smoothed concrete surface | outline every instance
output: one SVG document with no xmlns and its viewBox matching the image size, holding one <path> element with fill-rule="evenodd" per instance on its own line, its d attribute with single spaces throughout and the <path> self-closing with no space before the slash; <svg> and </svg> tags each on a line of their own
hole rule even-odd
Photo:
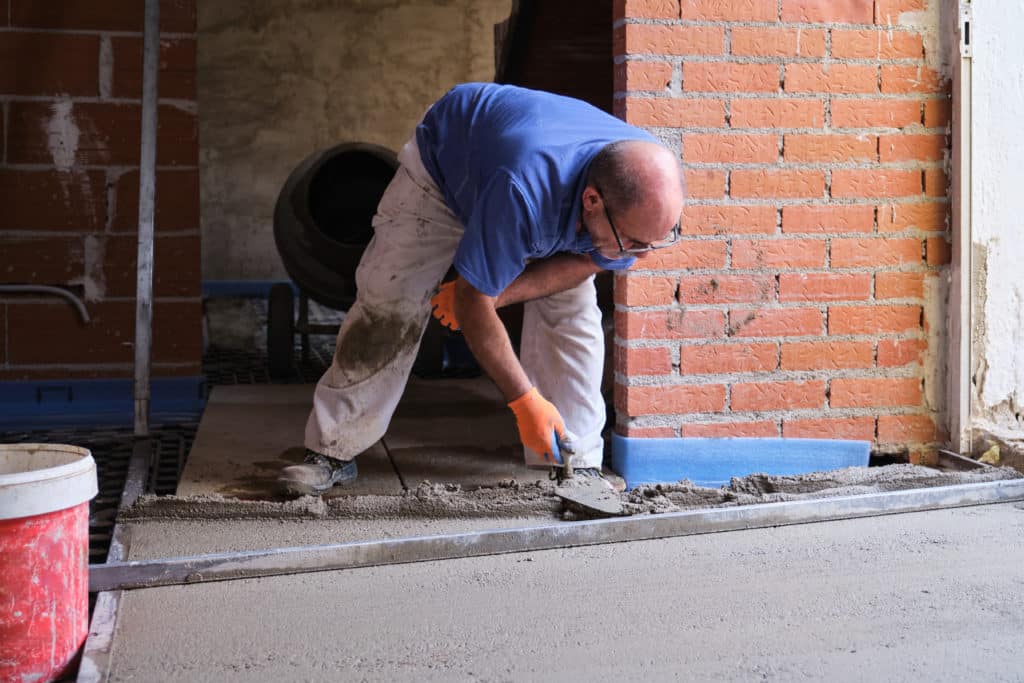
<svg viewBox="0 0 1024 683">
<path fill-rule="evenodd" d="M 135 591 L 124 594 L 113 656 L 112 680 L 211 681 L 462 680 L 925 680 L 934 681 L 1021 680 L 1024 676 L 1024 509 L 1007 504 L 612 545 Z"/>
<path fill-rule="evenodd" d="M 327 496 L 396 495 L 425 481 L 457 484 L 466 490 L 512 480 L 523 482 L 546 478 L 547 471 L 526 469 L 514 417 L 496 388 L 487 378 L 427 380 L 411 377 L 383 441 L 358 456 L 359 476 L 355 482 L 334 488 Z M 231 385 L 214 387 L 202 417 L 177 490 L 179 496 L 219 495 L 247 500 L 272 500 L 282 498 L 275 481 L 281 468 L 304 460 L 303 436 L 316 385 Z"/>
</svg>

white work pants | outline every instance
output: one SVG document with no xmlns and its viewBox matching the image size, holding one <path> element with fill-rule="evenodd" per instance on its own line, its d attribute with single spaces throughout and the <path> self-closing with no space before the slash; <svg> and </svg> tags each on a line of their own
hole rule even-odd
<svg viewBox="0 0 1024 683">
<path fill-rule="evenodd" d="M 349 461 L 383 437 L 406 385 L 431 310 L 429 301 L 450 266 L 463 231 L 461 223 L 444 202 L 443 196 L 422 163 L 414 136 L 399 153 L 400 166 L 382 198 L 373 221 L 375 233 L 356 271 L 357 299 L 341 323 L 332 365 L 318 382 L 305 432 L 305 447 L 335 458 Z M 605 420 L 605 406 L 600 390 L 604 359 L 604 339 L 592 276 L 578 286 L 525 304 L 520 359 L 529 379 L 560 412 L 568 430 L 576 436 L 575 467 L 600 467 L 603 453 L 601 433 Z M 523 447 L 527 466 L 546 467 L 539 455 Z"/>
</svg>

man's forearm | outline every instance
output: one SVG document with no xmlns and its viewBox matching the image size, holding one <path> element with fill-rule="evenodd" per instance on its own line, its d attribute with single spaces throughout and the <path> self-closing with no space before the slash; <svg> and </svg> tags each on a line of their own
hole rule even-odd
<svg viewBox="0 0 1024 683">
<path fill-rule="evenodd" d="M 550 295 L 576 286 L 601 270 L 587 254 L 559 254 L 552 257 L 531 263 L 496 299 L 495 307 L 497 308 Z"/>
<path fill-rule="evenodd" d="M 481 367 L 491 378 L 505 397 L 510 402 L 526 393 L 532 387 L 515 353 L 505 327 L 496 312 L 495 299 L 480 293 L 467 282 L 461 279 L 456 282 L 455 311 L 468 346 Z"/>
</svg>

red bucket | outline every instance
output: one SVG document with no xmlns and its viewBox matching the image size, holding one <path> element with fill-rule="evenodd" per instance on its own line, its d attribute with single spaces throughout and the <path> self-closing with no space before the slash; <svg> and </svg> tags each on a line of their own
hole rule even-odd
<svg viewBox="0 0 1024 683">
<path fill-rule="evenodd" d="M 88 502 L 97 492 L 96 467 L 89 451 L 75 446 L 48 444 L 0 444 L 0 681 L 49 681 L 67 673 L 86 637 L 88 629 Z"/>
</svg>

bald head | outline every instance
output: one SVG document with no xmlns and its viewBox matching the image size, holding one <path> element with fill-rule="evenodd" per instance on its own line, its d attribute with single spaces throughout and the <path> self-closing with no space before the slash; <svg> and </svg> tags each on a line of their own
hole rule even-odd
<svg viewBox="0 0 1024 683">
<path fill-rule="evenodd" d="M 651 242 L 661 238 L 680 218 L 684 196 L 684 187 L 677 156 L 663 146 L 652 142 L 630 140 L 612 143 L 606 146 L 596 155 L 589 168 L 587 184 L 600 192 L 609 210 L 618 215 L 631 215 L 636 226 L 635 238 Z"/>
</svg>

